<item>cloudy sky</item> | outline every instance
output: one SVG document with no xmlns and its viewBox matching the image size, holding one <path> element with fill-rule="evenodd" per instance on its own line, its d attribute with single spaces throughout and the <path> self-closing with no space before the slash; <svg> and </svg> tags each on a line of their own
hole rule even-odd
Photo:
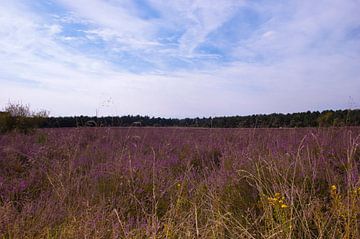
<svg viewBox="0 0 360 239">
<path fill-rule="evenodd" d="M 34 109 L 48 109 L 52 115 L 118 115 L 136 114 L 171 117 L 187 117 L 225 115 L 244 115 L 256 113 L 291 112 L 331 109 L 360 108 L 360 0 L 164 0 L 1 0 L 0 7 L 0 109 L 10 101 L 28 104 Z"/>
</svg>

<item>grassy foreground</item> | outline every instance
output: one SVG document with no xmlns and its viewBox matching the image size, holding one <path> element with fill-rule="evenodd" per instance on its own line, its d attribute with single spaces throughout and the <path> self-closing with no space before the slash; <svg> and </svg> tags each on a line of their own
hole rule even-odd
<svg viewBox="0 0 360 239">
<path fill-rule="evenodd" d="M 165 128 L 77 128 L 39 130 L 30 135 L 12 133 L 0 135 L 0 238 L 243 238 L 360 238 L 360 128 L 288 129 L 209 129 Z"/>
</svg>

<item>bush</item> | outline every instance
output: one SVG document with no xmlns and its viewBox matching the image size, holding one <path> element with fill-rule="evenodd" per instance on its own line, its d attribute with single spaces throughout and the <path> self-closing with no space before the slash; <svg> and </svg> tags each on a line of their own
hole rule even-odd
<svg viewBox="0 0 360 239">
<path fill-rule="evenodd" d="M 48 116 L 48 112 L 44 110 L 37 112 L 32 112 L 29 106 L 20 104 L 9 103 L 5 108 L 4 111 L 0 113 L 0 132 L 5 133 L 3 132 L 8 132 L 14 130 L 23 133 L 28 133 L 32 131 L 36 128 L 40 126 Z"/>
<path fill-rule="evenodd" d="M 12 129 L 12 122 L 10 113 L 6 112 L 0 112 L 0 130 L 1 134 L 3 132 L 10 131 L 8 130 Z"/>
</svg>

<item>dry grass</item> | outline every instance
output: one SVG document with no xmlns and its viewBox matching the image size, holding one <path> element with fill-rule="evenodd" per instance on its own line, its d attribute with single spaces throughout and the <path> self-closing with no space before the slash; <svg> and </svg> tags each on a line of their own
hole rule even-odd
<svg viewBox="0 0 360 239">
<path fill-rule="evenodd" d="M 77 128 L 79 129 L 40 130 L 30 136 L 13 133 L 0 136 L 0 238 L 301 238 L 360 238 L 360 128 L 296 129 L 199 129 L 149 128 L 143 129 Z"/>
</svg>

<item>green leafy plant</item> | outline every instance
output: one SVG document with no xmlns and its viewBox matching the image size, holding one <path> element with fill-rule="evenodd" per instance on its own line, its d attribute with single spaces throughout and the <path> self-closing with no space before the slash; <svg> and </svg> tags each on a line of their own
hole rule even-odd
<svg viewBox="0 0 360 239">
<path fill-rule="evenodd" d="M 29 133 L 33 131 L 37 127 L 41 126 L 50 113 L 45 110 L 43 110 L 36 112 L 30 110 L 30 106 L 19 103 L 8 103 L 4 110 L 0 115 L 0 132 L 8 132 L 14 130 L 23 133 Z"/>
</svg>

